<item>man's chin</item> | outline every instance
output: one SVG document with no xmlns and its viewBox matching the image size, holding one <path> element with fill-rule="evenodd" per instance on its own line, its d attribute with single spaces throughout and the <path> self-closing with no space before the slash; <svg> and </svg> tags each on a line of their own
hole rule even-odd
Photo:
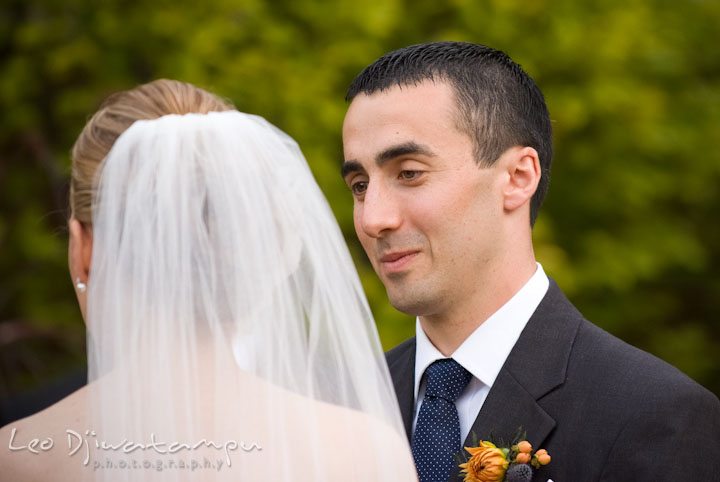
<svg viewBox="0 0 720 482">
<path fill-rule="evenodd" d="M 387 290 L 388 299 L 393 307 L 397 310 L 408 315 L 415 316 L 423 316 L 432 310 L 433 303 L 428 299 L 424 297 L 417 296 L 417 293 L 409 292 L 398 293 Z"/>
</svg>

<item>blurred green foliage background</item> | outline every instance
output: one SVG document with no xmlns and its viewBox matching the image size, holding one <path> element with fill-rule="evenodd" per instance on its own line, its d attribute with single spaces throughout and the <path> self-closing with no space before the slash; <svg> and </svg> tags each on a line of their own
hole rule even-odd
<svg viewBox="0 0 720 482">
<path fill-rule="evenodd" d="M 189 81 L 230 99 L 241 110 L 262 115 L 297 139 L 331 204 L 355 258 L 386 350 L 414 333 L 414 321 L 392 309 L 353 232 L 351 198 L 339 175 L 345 89 L 360 70 L 385 52 L 405 45 L 436 40 L 461 40 L 486 44 L 505 51 L 534 77 L 545 94 L 554 124 L 556 153 L 549 195 L 534 232 L 537 257 L 587 318 L 616 335 L 672 363 L 716 393 L 720 393 L 720 225 L 718 221 L 720 170 L 720 3 L 715 0 L 614 0 L 589 2 L 536 0 L 382 0 L 325 2 L 306 0 L 207 0 L 203 2 L 104 0 L 3 0 L 0 11 L 0 399 L 40 385 L 84 363 L 85 333 L 66 267 L 66 229 L 69 150 L 85 122 L 108 94 L 160 77 Z"/>
</svg>

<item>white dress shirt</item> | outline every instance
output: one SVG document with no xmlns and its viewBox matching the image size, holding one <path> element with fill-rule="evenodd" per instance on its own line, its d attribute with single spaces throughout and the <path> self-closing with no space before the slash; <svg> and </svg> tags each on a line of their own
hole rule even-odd
<svg viewBox="0 0 720 482">
<path fill-rule="evenodd" d="M 536 271 L 523 287 L 506 303 L 471 333 L 450 357 L 457 362 L 472 374 L 471 381 L 455 402 L 460 422 L 461 440 L 465 440 L 499 372 L 529 319 L 545 295 L 549 286 L 549 280 L 538 262 Z M 446 358 L 431 342 L 416 319 L 416 349 L 414 394 L 415 392 L 415 411 L 413 419 L 413 433 L 417 422 L 418 412 L 425 395 L 425 382 L 422 377 L 427 367 L 435 361 Z"/>
</svg>

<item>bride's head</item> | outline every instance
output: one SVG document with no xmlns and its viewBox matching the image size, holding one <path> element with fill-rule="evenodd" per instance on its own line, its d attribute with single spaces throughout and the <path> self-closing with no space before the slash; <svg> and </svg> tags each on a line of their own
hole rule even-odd
<svg viewBox="0 0 720 482">
<path fill-rule="evenodd" d="M 189 360 L 199 340 L 225 348 L 237 337 L 242 338 L 245 366 L 263 366 L 283 374 L 274 379 L 282 385 L 302 382 L 309 360 L 316 362 L 343 344 L 320 341 L 351 331 L 347 339 L 356 341 L 372 318 L 339 227 L 297 143 L 265 119 L 237 111 L 210 94 L 189 85 L 168 81 L 160 81 L 112 96 L 86 126 L 73 151 L 73 183 L 69 255 L 70 270 L 93 344 L 99 349 L 88 351 L 115 367 L 114 357 L 130 360 L 142 354 L 167 363 L 172 359 Z M 265 362 L 272 353 L 278 363 L 256 364 L 259 357 Z"/>
<path fill-rule="evenodd" d="M 84 319 L 86 314 L 85 288 L 88 278 L 92 248 L 92 203 L 96 196 L 98 169 L 121 134 L 137 121 L 155 119 L 172 114 L 206 113 L 236 110 L 231 104 L 208 92 L 193 85 L 175 80 L 159 79 L 132 89 L 116 93 L 107 98 L 85 126 L 72 149 L 72 169 L 70 189 L 70 211 L 69 230 L 70 234 L 69 257 L 69 268 Z"/>
</svg>

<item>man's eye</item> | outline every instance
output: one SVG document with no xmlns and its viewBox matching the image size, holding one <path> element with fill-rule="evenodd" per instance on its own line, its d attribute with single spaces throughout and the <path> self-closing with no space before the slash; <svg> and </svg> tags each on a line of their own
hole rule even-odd
<svg viewBox="0 0 720 482">
<path fill-rule="evenodd" d="M 356 195 L 360 195 L 364 193 L 367 189 L 367 181 L 359 181 L 354 183 L 353 183 L 350 188 L 353 194 Z"/>
<path fill-rule="evenodd" d="M 412 180 L 416 178 L 420 175 L 420 171 L 408 170 L 404 170 L 402 171 L 401 171 L 399 176 L 404 180 Z"/>
</svg>

